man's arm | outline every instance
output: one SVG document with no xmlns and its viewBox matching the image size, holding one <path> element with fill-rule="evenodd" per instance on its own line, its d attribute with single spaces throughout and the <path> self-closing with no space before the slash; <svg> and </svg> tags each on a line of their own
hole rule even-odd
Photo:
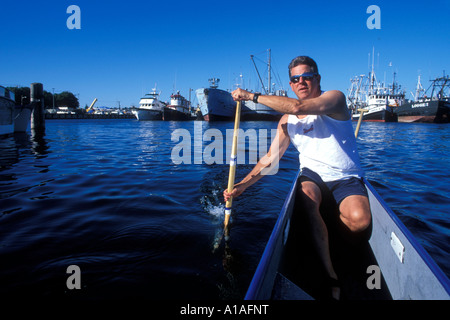
<svg viewBox="0 0 450 320">
<path fill-rule="evenodd" d="M 226 188 L 223 193 L 226 202 L 231 196 L 236 197 L 243 193 L 246 189 L 255 183 L 265 175 L 270 174 L 270 170 L 278 166 L 279 161 L 287 149 L 290 143 L 290 139 L 287 130 L 287 121 L 288 115 L 284 115 L 279 121 L 277 129 L 277 133 L 273 141 L 267 154 L 261 158 L 249 174 L 241 181 L 235 185 L 233 190 L 230 194 Z"/>
<path fill-rule="evenodd" d="M 324 93 L 318 97 L 309 99 L 302 100 L 286 97 L 271 95 L 262 95 L 258 97 L 258 102 L 284 114 L 305 115 L 327 115 L 338 120 L 347 120 L 350 118 L 350 114 L 346 104 L 345 94 L 337 90 L 332 90 Z M 232 92 L 234 100 L 252 100 L 254 95 L 255 94 L 241 89 L 238 89 Z"/>
</svg>

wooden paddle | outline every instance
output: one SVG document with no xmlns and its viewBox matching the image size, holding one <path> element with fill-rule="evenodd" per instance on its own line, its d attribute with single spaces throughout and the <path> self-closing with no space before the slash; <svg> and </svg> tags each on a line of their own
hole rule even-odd
<svg viewBox="0 0 450 320">
<path fill-rule="evenodd" d="M 235 117 L 234 131 L 233 136 L 231 155 L 230 162 L 230 166 L 228 184 L 228 192 L 231 193 L 234 187 L 235 175 L 236 169 L 237 155 L 237 151 L 238 135 L 240 123 L 241 101 L 237 101 Z M 224 232 L 225 236 L 225 240 L 227 240 L 228 235 L 228 226 L 231 214 L 232 202 L 233 198 L 230 197 L 225 206 Z"/>
<path fill-rule="evenodd" d="M 360 115 L 357 125 L 355 132 L 355 138 L 357 138 L 361 124 L 364 112 L 366 112 L 369 110 L 365 109 L 358 109 L 356 110 L 360 111 Z"/>
<path fill-rule="evenodd" d="M 235 117 L 235 120 L 233 137 L 231 153 L 229 174 L 227 191 L 231 193 L 234 187 L 237 157 L 237 150 L 238 136 L 240 121 L 241 105 L 241 101 L 237 101 Z M 228 226 L 231 214 L 232 202 L 232 196 L 226 203 L 225 207 L 224 228 L 223 233 L 215 242 L 214 246 L 214 250 L 218 248 L 222 239 L 222 235 L 224 235 L 227 242 L 229 235 L 229 231 Z"/>
</svg>

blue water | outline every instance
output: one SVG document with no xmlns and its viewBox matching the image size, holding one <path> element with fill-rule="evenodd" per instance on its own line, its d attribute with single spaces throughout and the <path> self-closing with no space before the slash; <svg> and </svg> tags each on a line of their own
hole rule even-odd
<svg viewBox="0 0 450 320">
<path fill-rule="evenodd" d="M 298 159 L 295 149 L 290 147 L 281 161 L 278 174 L 265 177 L 234 201 L 230 240 L 214 252 L 213 245 L 222 229 L 224 207 L 221 194 L 227 184 L 229 164 L 207 164 L 201 154 L 210 143 L 226 144 L 226 129 L 233 129 L 233 123 L 177 122 L 121 120 L 48 120 L 44 137 L 26 134 L 0 139 L 0 296 L 60 297 L 88 299 L 142 297 L 152 299 L 242 299 L 245 293 L 297 169 Z M 358 140 L 361 159 L 368 179 L 443 270 L 449 276 L 450 228 L 449 210 L 450 205 L 448 165 L 450 158 L 450 126 L 433 124 L 363 123 Z M 254 129 L 260 142 L 270 140 L 270 129 L 266 139 L 261 129 L 277 128 L 275 122 L 243 122 L 240 127 L 245 130 Z M 67 273 L 69 265 L 78 265 L 81 273 L 81 290 L 69 290 L 65 282 L 72 275 Z M 181 152 L 191 163 L 173 164 L 172 150 L 182 142 L 191 143 L 190 154 Z M 244 177 L 254 165 L 250 161 L 251 146 L 247 145 L 246 162 L 237 166 L 236 181 Z M 203 133 L 214 127 L 215 138 L 211 141 L 196 135 L 196 129 Z M 174 132 L 189 133 L 192 139 L 171 138 Z M 213 155 L 218 159 L 221 155 L 218 148 Z"/>
</svg>

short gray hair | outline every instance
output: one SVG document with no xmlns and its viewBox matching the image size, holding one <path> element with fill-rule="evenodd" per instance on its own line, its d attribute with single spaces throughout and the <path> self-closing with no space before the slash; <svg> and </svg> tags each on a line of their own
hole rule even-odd
<svg viewBox="0 0 450 320">
<path fill-rule="evenodd" d="M 288 67 L 289 71 L 289 79 L 291 76 L 291 69 L 299 65 L 306 65 L 310 66 L 312 72 L 319 74 L 318 69 L 316 62 L 313 59 L 308 56 L 298 56 L 291 61 Z"/>
</svg>

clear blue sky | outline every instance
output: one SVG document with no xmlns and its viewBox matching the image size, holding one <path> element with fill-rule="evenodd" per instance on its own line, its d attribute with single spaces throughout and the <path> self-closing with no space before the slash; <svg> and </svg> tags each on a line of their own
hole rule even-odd
<svg viewBox="0 0 450 320">
<path fill-rule="evenodd" d="M 220 88 L 229 89 L 238 81 L 239 73 L 243 74 L 246 87 L 255 88 L 258 81 L 249 55 L 254 54 L 260 61 L 267 58 L 266 50 L 271 48 L 274 67 L 288 90 L 287 65 L 296 55 L 309 55 L 317 61 L 322 78 L 322 89 L 337 89 L 346 93 L 353 76 L 368 72 L 368 56 L 375 46 L 375 63 L 378 79 L 391 81 L 393 71 L 397 72 L 397 80 L 409 92 L 414 91 L 418 74 L 422 74 L 422 83 L 427 89 L 430 79 L 450 72 L 450 0 L 430 1 L 319 1 L 252 0 L 206 1 L 86 1 L 82 0 L 20 1 L 2 1 L 0 15 L 2 38 L 0 45 L 0 84 L 6 86 L 28 86 L 33 82 L 43 82 L 45 90 L 59 92 L 67 90 L 79 95 L 80 106 L 89 105 L 95 97 L 100 105 L 117 106 L 119 100 L 122 107 L 138 105 L 140 97 L 155 86 L 162 91 L 161 98 L 166 101 L 175 89 L 187 97 L 189 88 L 195 89 L 208 85 L 208 79 L 215 76 L 221 79 Z M 370 15 L 365 10 L 373 3 L 381 8 L 381 30 L 368 30 L 366 22 Z M 81 8 L 81 30 L 69 30 L 65 23 L 70 16 L 65 9 L 73 4 Z M 264 66 L 259 63 L 260 72 L 264 72 Z"/>
</svg>

